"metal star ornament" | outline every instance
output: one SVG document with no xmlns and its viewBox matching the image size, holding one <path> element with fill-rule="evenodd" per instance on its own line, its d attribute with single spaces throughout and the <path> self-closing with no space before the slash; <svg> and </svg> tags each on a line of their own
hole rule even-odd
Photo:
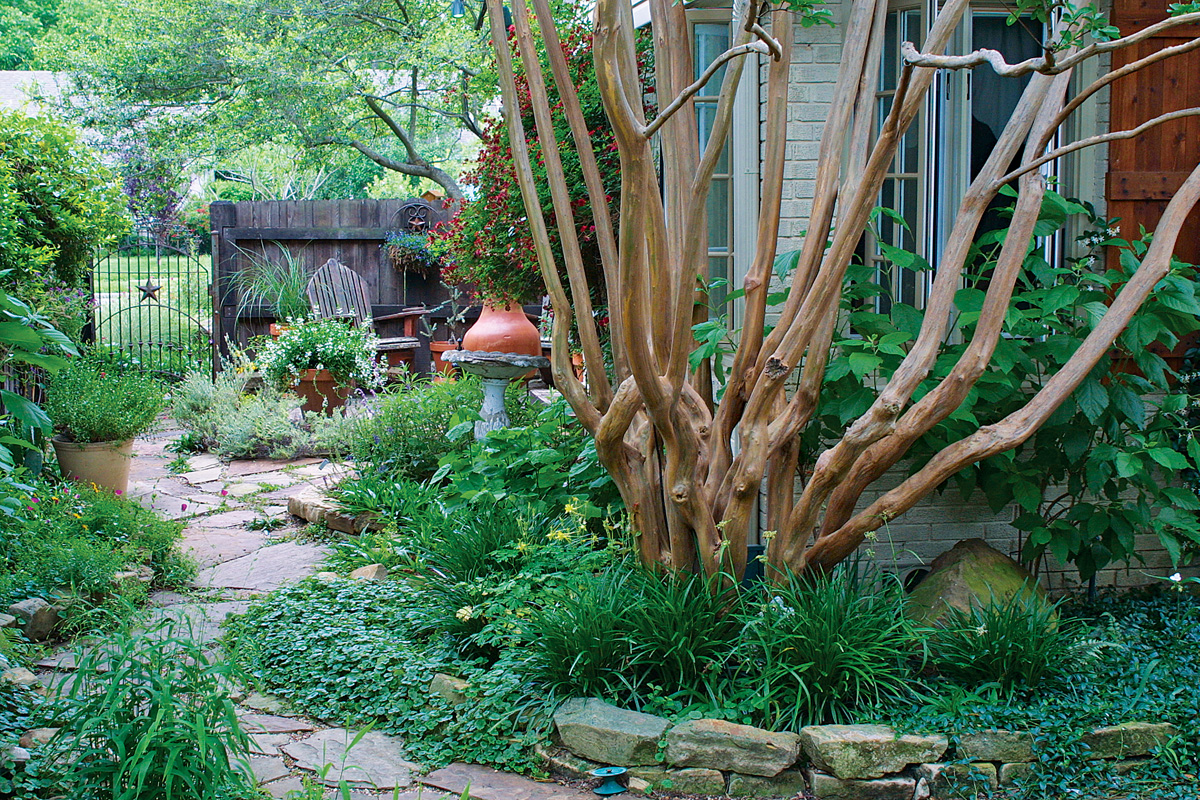
<svg viewBox="0 0 1200 800">
<path fill-rule="evenodd" d="M 147 278 L 146 283 L 140 286 L 137 286 L 138 290 L 142 292 L 141 302 L 148 300 L 153 300 L 157 302 L 159 299 L 157 295 L 162 287 L 152 283 L 151 279 Z"/>
</svg>

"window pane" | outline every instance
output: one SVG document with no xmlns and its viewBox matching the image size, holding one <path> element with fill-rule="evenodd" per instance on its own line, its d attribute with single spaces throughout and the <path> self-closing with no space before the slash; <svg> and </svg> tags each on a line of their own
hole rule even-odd
<svg viewBox="0 0 1200 800">
<path fill-rule="evenodd" d="M 696 102 L 696 110 L 699 132 L 699 146 L 702 154 L 707 145 L 712 128 L 715 122 L 717 104 L 713 102 Z M 730 172 L 729 165 L 730 145 L 727 141 L 718 160 L 715 171 L 716 174 L 726 174 Z"/>
<path fill-rule="evenodd" d="M 724 23 L 699 23 L 694 26 L 694 76 L 697 80 L 703 72 L 720 54 L 729 49 L 730 43 L 729 25 Z M 700 93 L 716 94 L 724 77 L 725 65 L 722 65 L 707 83 Z"/>
<path fill-rule="evenodd" d="M 886 19 L 882 57 L 881 61 L 880 90 L 885 91 L 896 89 L 897 75 L 898 54 L 899 44 L 897 34 L 897 14 L 889 13 Z"/>
<path fill-rule="evenodd" d="M 730 205 L 729 201 L 730 187 L 730 179 L 717 179 L 712 182 L 707 204 L 710 252 L 728 252 L 730 247 L 730 226 L 729 221 Z"/>
</svg>

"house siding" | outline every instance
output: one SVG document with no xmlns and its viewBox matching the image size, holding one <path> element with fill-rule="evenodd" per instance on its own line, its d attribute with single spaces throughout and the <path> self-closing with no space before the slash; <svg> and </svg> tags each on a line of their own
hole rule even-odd
<svg viewBox="0 0 1200 800">
<path fill-rule="evenodd" d="M 811 210 L 823 122 L 829 115 L 838 70 L 847 4 L 834 2 L 826 4 L 840 24 L 836 27 L 796 28 L 790 76 L 785 175 L 782 198 L 779 253 L 800 248 Z M 924 566 L 961 540 L 980 537 L 1001 552 L 1018 557 L 1022 533 L 1013 527 L 1014 507 L 993 512 L 980 491 L 965 499 L 952 487 L 924 499 L 907 513 L 889 522 L 863 550 L 884 568 L 905 575 Z M 1129 587 L 1151 583 L 1171 571 L 1170 559 L 1154 536 L 1138 536 L 1137 547 L 1145 562 L 1102 570 L 1096 578 L 1099 586 Z M 1062 168 L 1068 191 L 1091 201 L 1104 213 L 1105 150 L 1094 148 L 1070 159 Z M 1081 108 L 1066 133 L 1074 140 L 1108 130 L 1108 94 L 1106 90 Z M 1059 592 L 1080 587 L 1078 572 L 1047 557 L 1038 573 L 1048 588 Z M 905 473 L 898 468 L 882 478 L 861 498 L 860 509 L 903 480 Z M 1107 57 L 1078 76 L 1084 86 L 1108 68 Z M 764 88 L 768 75 L 766 60 L 761 60 L 759 75 Z M 760 530 L 766 528 L 765 508 L 760 509 Z M 765 106 L 760 106 L 760 119 L 765 119 Z M 760 158 L 765 139 L 760 134 Z"/>
</svg>

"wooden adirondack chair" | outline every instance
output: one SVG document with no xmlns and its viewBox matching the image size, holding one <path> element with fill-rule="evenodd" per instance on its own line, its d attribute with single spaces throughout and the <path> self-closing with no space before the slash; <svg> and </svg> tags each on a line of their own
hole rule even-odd
<svg viewBox="0 0 1200 800">
<path fill-rule="evenodd" d="M 417 321 L 428 311 L 423 306 L 406 308 L 397 313 L 372 318 L 367 285 L 359 275 L 332 257 L 312 275 L 307 286 L 307 295 L 315 315 L 319 317 L 348 320 L 355 326 L 396 319 L 403 319 L 403 336 L 380 339 L 378 349 L 392 369 L 404 363 L 410 363 L 421 342 L 416 334 Z"/>
</svg>

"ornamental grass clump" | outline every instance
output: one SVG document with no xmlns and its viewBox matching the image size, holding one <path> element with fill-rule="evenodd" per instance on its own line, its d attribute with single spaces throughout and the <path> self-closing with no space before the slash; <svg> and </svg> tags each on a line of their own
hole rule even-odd
<svg viewBox="0 0 1200 800">
<path fill-rule="evenodd" d="M 1080 623 L 1058 619 L 1058 605 L 1046 602 L 1027 592 L 1019 592 L 1007 600 L 993 598 L 990 602 L 980 605 L 973 604 L 968 611 L 952 608 L 939 626 L 926 632 L 930 664 L 942 675 L 972 685 L 987 683 L 997 684 L 1006 692 L 1035 688 L 1047 683 L 1061 682 L 1079 671 L 1080 667 L 1094 659 L 1103 643 L 1087 639 Z"/>
<path fill-rule="evenodd" d="M 763 699 L 757 723 L 774 730 L 797 730 L 804 725 L 849 722 L 857 709 L 904 698 L 911 694 L 909 660 L 915 648 L 910 625 L 904 615 L 900 585 L 881 576 L 860 576 L 856 567 L 840 567 L 828 576 L 788 575 L 786 582 L 770 591 L 755 610 L 745 615 L 740 669 L 744 680 L 755 682 Z"/>
<path fill-rule="evenodd" d="M 338 386 L 347 386 L 354 382 L 362 389 L 375 389 L 383 386 L 384 378 L 381 366 L 375 359 L 379 338 L 366 326 L 354 327 L 335 319 L 300 319 L 288 319 L 288 326 L 278 338 L 266 342 L 259 352 L 257 361 L 265 379 L 283 390 L 299 384 L 305 370 L 328 370 Z"/>
<path fill-rule="evenodd" d="M 73 359 L 69 365 L 56 373 L 47 381 L 45 408 L 61 438 L 79 444 L 127 441 L 149 429 L 166 404 L 164 387 L 160 381 L 139 371 L 133 365 L 92 353 Z"/>
</svg>

